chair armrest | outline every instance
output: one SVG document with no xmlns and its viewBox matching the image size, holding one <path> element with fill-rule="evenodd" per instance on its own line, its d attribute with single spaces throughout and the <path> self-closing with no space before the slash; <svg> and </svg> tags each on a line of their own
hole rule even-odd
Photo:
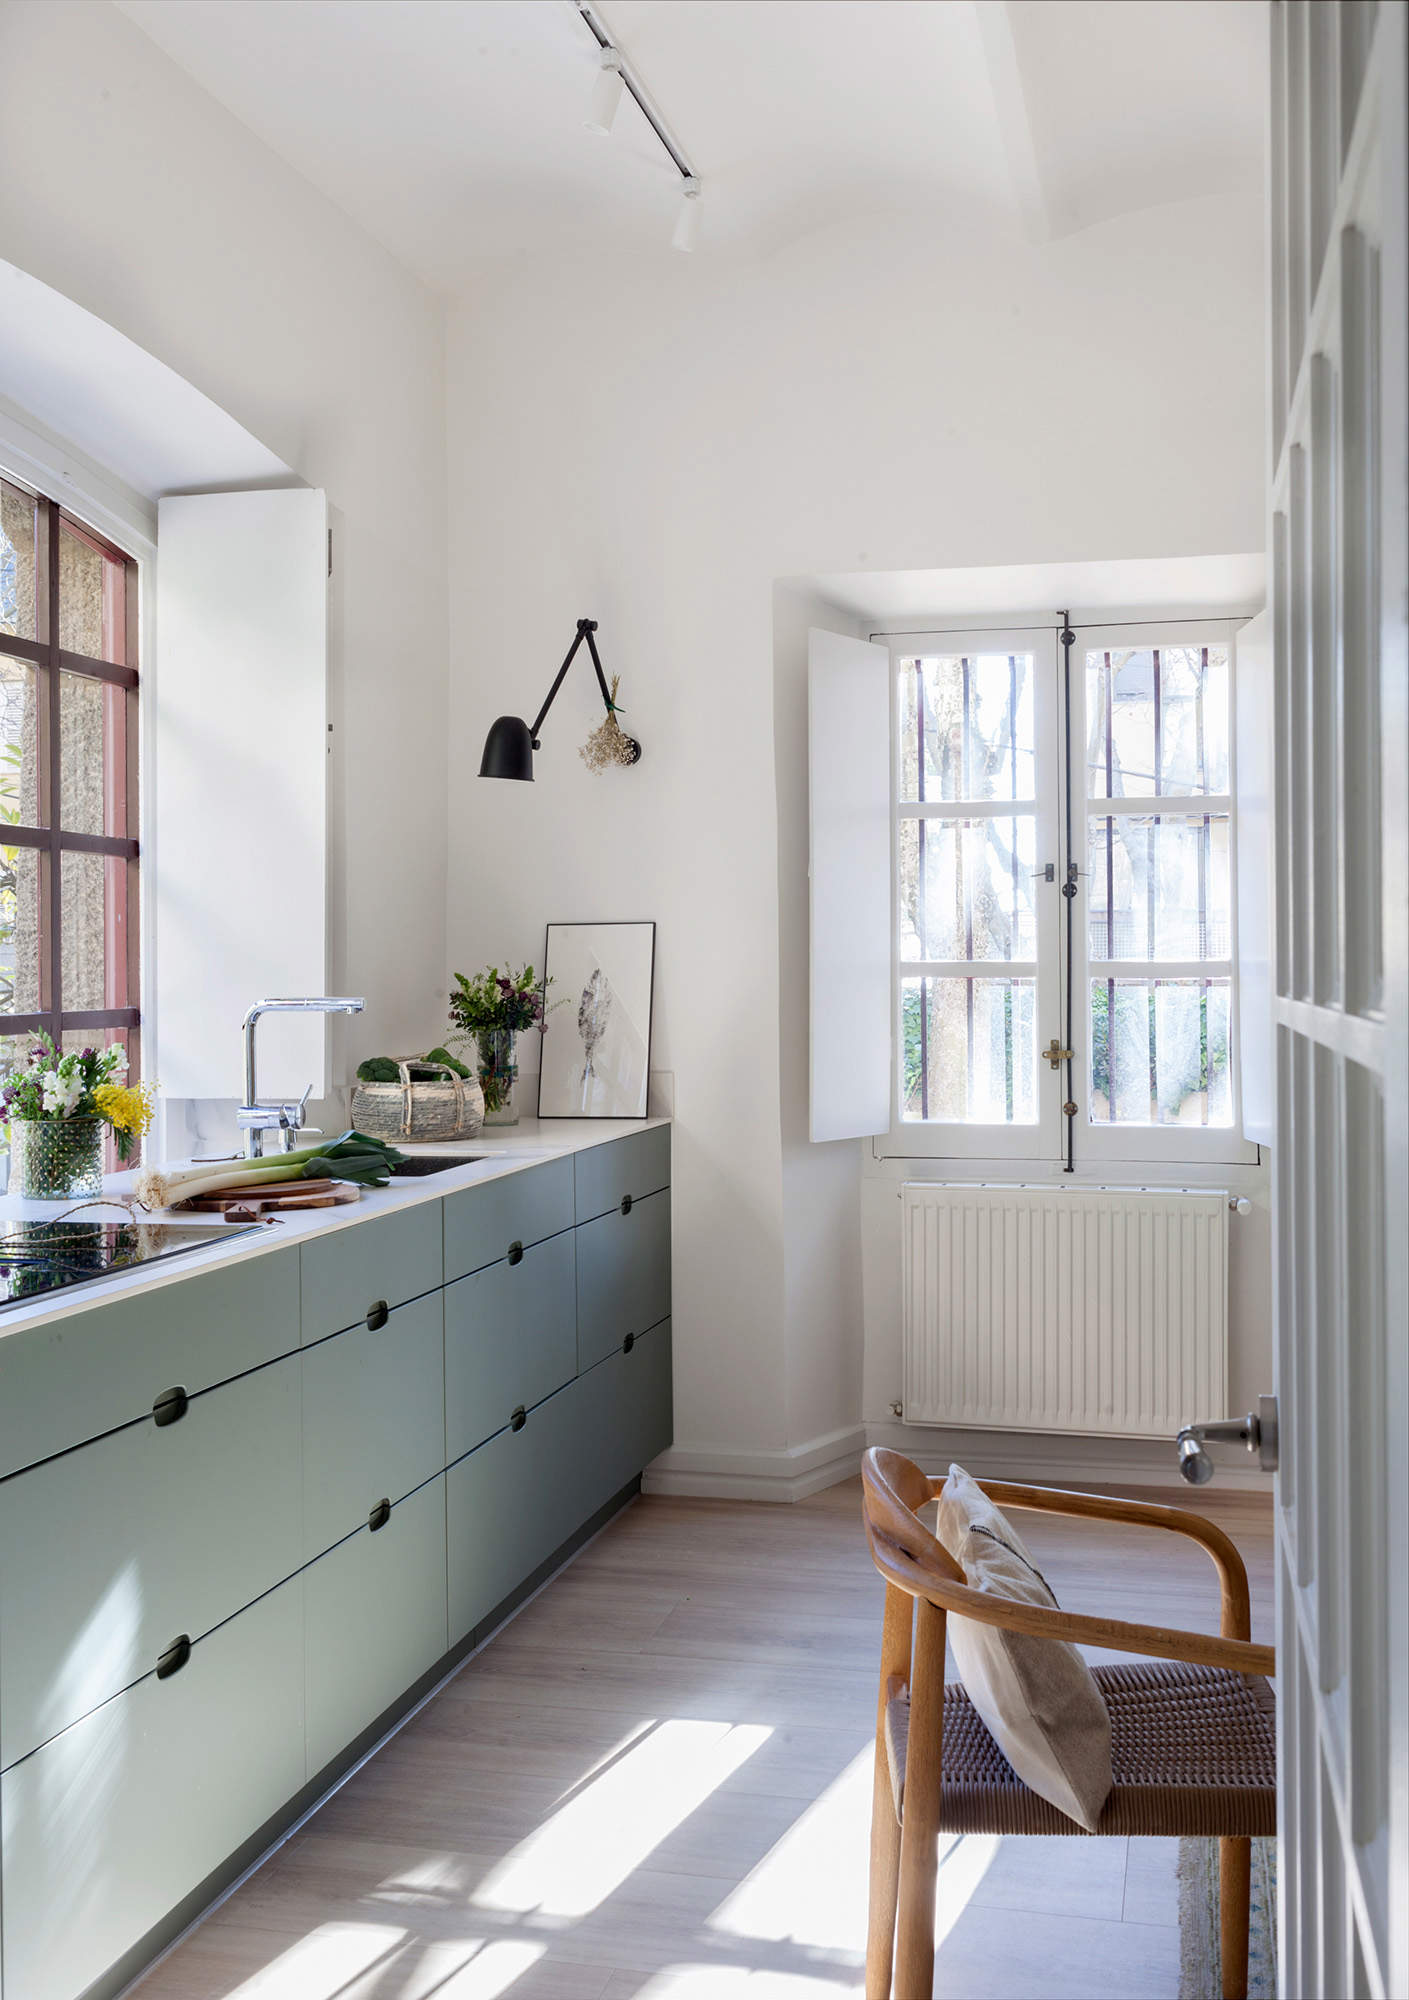
<svg viewBox="0 0 1409 2000">
<path fill-rule="evenodd" d="M 867 1525 L 873 1559 L 887 1580 L 915 1597 L 922 1597 L 939 1609 L 1011 1631 L 1119 1651 L 1126 1651 L 1248 1674 L 1274 1675 L 1275 1649 L 1240 1637 L 1211 1635 L 1066 1612 L 983 1592 L 931 1572 Z"/>
<path fill-rule="evenodd" d="M 1172 1531 L 1197 1541 L 1207 1552 L 1219 1573 L 1221 1593 L 1221 1634 L 1226 1639 L 1251 1640 L 1250 1593 L 1245 1565 L 1235 1545 L 1224 1531 L 1200 1514 L 1164 1504 L 986 1480 L 979 1482 L 984 1493 L 1000 1506 L 1110 1521 Z"/>
</svg>

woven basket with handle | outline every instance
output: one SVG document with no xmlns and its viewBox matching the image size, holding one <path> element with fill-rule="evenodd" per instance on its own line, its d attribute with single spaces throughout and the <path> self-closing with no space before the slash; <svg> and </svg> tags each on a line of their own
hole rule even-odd
<svg viewBox="0 0 1409 2000">
<path fill-rule="evenodd" d="M 414 1056 L 398 1060 L 399 1084 L 355 1082 L 351 1095 L 351 1117 L 354 1128 L 388 1143 L 461 1140 L 477 1135 L 484 1121 L 484 1098 L 477 1077 L 463 1078 L 447 1066 Z M 439 1070 L 442 1076 L 432 1080 L 411 1080 L 411 1066 Z"/>
</svg>

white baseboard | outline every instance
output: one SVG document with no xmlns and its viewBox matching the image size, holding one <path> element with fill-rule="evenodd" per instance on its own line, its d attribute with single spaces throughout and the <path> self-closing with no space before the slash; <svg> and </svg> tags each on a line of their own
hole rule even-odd
<svg viewBox="0 0 1409 2000">
<path fill-rule="evenodd" d="M 857 1474 L 867 1440 L 864 1426 L 856 1425 L 824 1435 L 803 1445 L 743 1453 L 725 1448 L 672 1446 L 648 1467 L 642 1478 L 642 1491 L 648 1495 L 794 1502 Z"/>
<path fill-rule="evenodd" d="M 1070 1486 L 1175 1487 L 1178 1481 L 1173 1441 L 1117 1438 L 1057 1433 L 1005 1433 L 912 1426 L 893 1421 L 858 1424 L 795 1446 L 743 1452 L 721 1447 L 672 1447 L 645 1470 L 641 1489 L 646 1495 L 794 1502 L 856 1475 L 864 1448 L 880 1444 L 904 1453 L 932 1475 L 944 1472 L 951 1461 L 959 1461 L 976 1476 Z M 1221 1452 L 1215 1477 L 1219 1488 L 1271 1494 L 1271 1481 L 1242 1453 Z"/>
</svg>

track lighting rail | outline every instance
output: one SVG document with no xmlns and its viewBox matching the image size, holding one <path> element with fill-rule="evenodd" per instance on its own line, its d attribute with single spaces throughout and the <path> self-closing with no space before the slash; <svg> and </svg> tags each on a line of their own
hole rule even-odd
<svg viewBox="0 0 1409 2000">
<path fill-rule="evenodd" d="M 698 191 L 698 177 L 679 144 L 675 141 L 641 81 L 619 45 L 610 35 L 588 0 L 575 0 L 578 11 L 601 50 L 614 55 L 623 84 L 652 128 L 683 181 L 693 184 L 688 191 L 693 195 Z"/>
</svg>

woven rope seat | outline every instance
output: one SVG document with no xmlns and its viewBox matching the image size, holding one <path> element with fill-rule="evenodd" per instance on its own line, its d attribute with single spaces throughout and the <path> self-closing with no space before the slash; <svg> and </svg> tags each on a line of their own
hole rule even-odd
<svg viewBox="0 0 1409 2000">
<path fill-rule="evenodd" d="M 1173 1661 L 1096 1667 L 1093 1673 L 1110 1713 L 1114 1784 L 1096 1831 L 1101 1835 L 1271 1836 L 1276 1831 L 1274 1694 L 1265 1678 Z M 1086 1830 L 1025 1785 L 1009 1765 L 960 1684 L 947 1684 L 944 1691 L 941 1828 L 954 1833 L 1082 1835 Z M 897 1819 L 901 1812 L 909 1716 L 908 1691 L 887 1704 L 886 1742 Z"/>
</svg>

